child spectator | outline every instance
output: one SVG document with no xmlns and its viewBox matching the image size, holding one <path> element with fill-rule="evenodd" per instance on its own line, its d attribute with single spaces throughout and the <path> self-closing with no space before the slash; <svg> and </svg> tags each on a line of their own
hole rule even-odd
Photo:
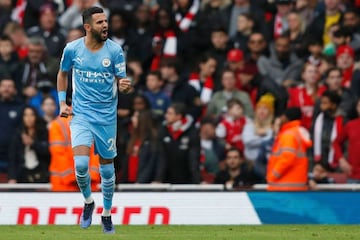
<svg viewBox="0 0 360 240">
<path fill-rule="evenodd" d="M 150 103 L 152 111 L 156 115 L 159 120 L 163 120 L 163 117 L 167 109 L 170 104 L 170 99 L 165 93 L 162 89 L 164 82 L 159 71 L 152 71 L 147 75 L 146 80 L 146 85 L 147 89 L 144 93 Z"/>
<path fill-rule="evenodd" d="M 322 63 L 322 59 L 323 43 L 321 39 L 309 38 L 307 45 L 307 49 L 309 53 L 309 55 L 307 59 L 307 63 L 311 64 L 317 67 L 318 68 L 320 67 Z"/>
<path fill-rule="evenodd" d="M 260 181 L 254 173 L 253 169 L 252 164 L 246 161 L 238 148 L 231 148 L 226 152 L 225 163 L 225 170 L 220 171 L 216 176 L 214 183 L 217 184 L 223 184 L 226 189 L 230 190 L 240 188 L 248 188 Z"/>
<path fill-rule="evenodd" d="M 316 190 L 318 186 L 316 185 L 321 184 L 325 184 L 334 183 L 334 179 L 330 178 L 328 175 L 329 171 L 328 170 L 324 165 L 320 163 L 316 163 L 313 168 L 311 173 L 309 173 L 309 186 L 311 190 Z"/>
<path fill-rule="evenodd" d="M 313 141 L 314 149 L 313 147 L 314 161 L 317 163 L 322 163 L 326 167 L 330 169 L 335 170 L 338 166 L 338 159 L 335 158 L 333 144 L 337 136 L 342 132 L 343 128 L 343 116 L 337 114 L 339 105 L 341 100 L 339 95 L 335 92 L 331 91 L 325 91 L 321 97 L 321 101 L 320 105 L 321 113 L 316 117 L 314 122 L 313 137 Z"/>
<path fill-rule="evenodd" d="M 201 121 L 200 130 L 201 152 L 200 160 L 201 168 L 202 182 L 209 183 L 213 183 L 215 175 L 221 168 L 221 166 L 225 157 L 225 147 L 224 143 L 217 138 L 215 133 L 216 127 L 215 122 L 211 119 L 204 119 Z"/>
<path fill-rule="evenodd" d="M 245 52 L 247 51 L 247 43 L 249 39 L 249 37 L 253 31 L 255 27 L 255 21 L 252 15 L 251 15 L 247 13 L 241 13 L 237 18 L 237 31 L 235 35 L 231 39 L 234 45 L 234 47 L 240 49 Z"/>
<path fill-rule="evenodd" d="M 242 135 L 243 129 L 248 120 L 244 115 L 244 107 L 242 102 L 238 99 L 232 98 L 227 101 L 227 111 L 220 122 L 216 128 L 216 136 L 220 138 L 225 140 L 226 144 L 226 149 L 230 149 L 231 147 L 235 147 L 239 149 L 243 154 L 244 147 L 242 139 Z"/>
</svg>

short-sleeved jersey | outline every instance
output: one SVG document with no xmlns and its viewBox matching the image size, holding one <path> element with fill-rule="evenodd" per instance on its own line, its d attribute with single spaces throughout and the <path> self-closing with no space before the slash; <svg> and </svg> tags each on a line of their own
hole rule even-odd
<svg viewBox="0 0 360 240">
<path fill-rule="evenodd" d="M 126 76 L 126 69 L 124 56 L 122 48 L 110 39 L 106 40 L 102 48 L 95 52 L 91 52 L 85 45 L 85 39 L 81 38 L 67 44 L 64 49 L 60 64 L 60 70 L 67 72 L 72 70 L 72 82 L 73 86 L 72 101 L 73 115 L 82 116 L 90 122 L 100 124 L 108 125 L 116 123 L 117 95 L 117 82 L 115 77 L 122 78 Z"/>
</svg>

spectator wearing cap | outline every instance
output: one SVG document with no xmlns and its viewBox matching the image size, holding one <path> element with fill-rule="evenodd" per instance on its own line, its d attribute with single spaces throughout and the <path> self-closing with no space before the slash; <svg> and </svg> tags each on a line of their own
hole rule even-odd
<svg viewBox="0 0 360 240">
<path fill-rule="evenodd" d="M 309 161 L 306 154 L 308 149 L 312 144 L 308 131 L 301 127 L 301 110 L 298 108 L 287 108 L 281 116 L 281 126 L 274 143 L 267 167 L 267 173 L 266 177 L 268 186 L 267 191 L 306 191 L 308 188 L 308 173 Z"/>
<path fill-rule="evenodd" d="M 353 72 L 355 55 L 354 51 L 350 46 L 346 45 L 342 45 L 337 48 L 336 55 L 336 65 L 341 69 L 343 73 L 342 86 L 349 88 L 351 84 Z"/>
<path fill-rule="evenodd" d="M 314 19 L 309 27 L 310 27 L 310 32 L 312 33 L 312 37 L 321 38 L 323 39 L 324 45 L 325 46 L 330 42 L 329 31 L 332 25 L 339 23 L 340 23 L 342 17 L 342 13 L 340 9 L 341 0 L 325 0 L 324 2 L 325 6 L 325 10 L 320 12 Z"/>
<path fill-rule="evenodd" d="M 27 33 L 29 37 L 36 36 L 41 37 L 44 39 L 48 54 L 52 57 L 56 58 L 60 58 L 63 48 L 65 45 L 67 33 L 59 25 L 57 21 L 57 17 L 56 6 L 54 3 L 44 3 L 40 8 L 39 13 L 39 25 L 34 26 L 28 29 Z"/>
<path fill-rule="evenodd" d="M 250 93 L 251 95 L 251 81 L 253 76 L 251 72 L 249 71 L 252 69 L 245 68 L 245 58 L 244 53 L 242 50 L 234 48 L 234 49 L 229 50 L 227 54 L 227 60 L 228 68 L 234 72 L 236 77 L 236 87 L 240 90 L 247 91 L 249 95 Z"/>
<path fill-rule="evenodd" d="M 234 72 L 229 69 L 224 69 L 221 75 L 222 90 L 215 92 L 209 103 L 207 110 L 207 115 L 213 118 L 218 118 L 222 114 L 226 112 L 226 104 L 228 100 L 233 98 L 237 99 L 243 103 L 245 116 L 253 117 L 253 109 L 251 101 L 247 93 L 236 88 L 236 80 Z"/>
<path fill-rule="evenodd" d="M 242 135 L 244 146 L 244 155 L 246 159 L 255 162 L 259 154 L 260 148 L 264 143 L 270 140 L 273 136 L 273 132 L 272 125 L 274 118 L 274 104 L 275 98 L 271 94 L 267 94 L 262 96 L 259 100 L 256 105 L 255 112 L 255 116 L 253 121 L 249 121 L 245 124 L 244 129 Z"/>
</svg>

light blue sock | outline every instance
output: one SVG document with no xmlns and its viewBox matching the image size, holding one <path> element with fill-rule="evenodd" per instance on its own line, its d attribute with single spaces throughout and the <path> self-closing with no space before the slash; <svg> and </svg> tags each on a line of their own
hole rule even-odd
<svg viewBox="0 0 360 240">
<path fill-rule="evenodd" d="M 111 210 L 112 204 L 112 200 L 114 191 L 115 179 L 115 172 L 113 163 L 109 164 L 102 164 L 100 165 L 101 185 L 103 195 L 103 199 L 104 209 L 107 210 Z"/>
<path fill-rule="evenodd" d="M 75 163 L 75 167 L 76 179 L 79 187 L 85 199 L 88 199 L 91 195 L 91 182 L 90 175 L 88 169 L 89 160 L 89 156 L 83 155 L 77 155 L 75 156 L 74 157 Z"/>
</svg>

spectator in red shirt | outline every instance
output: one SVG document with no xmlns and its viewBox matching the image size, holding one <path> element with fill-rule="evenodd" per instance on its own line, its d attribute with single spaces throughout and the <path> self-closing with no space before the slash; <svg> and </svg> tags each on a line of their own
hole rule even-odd
<svg viewBox="0 0 360 240">
<path fill-rule="evenodd" d="M 303 126 L 309 130 L 311 126 L 314 113 L 314 106 L 317 100 L 325 90 L 325 86 L 319 84 L 319 78 L 320 78 L 318 70 L 316 66 L 308 63 L 304 67 L 302 72 L 302 76 L 303 84 L 297 86 L 292 88 L 288 89 L 289 95 L 288 107 L 299 107 L 302 112 L 302 117 L 301 121 Z"/>
<path fill-rule="evenodd" d="M 360 128 L 360 101 L 358 99 L 356 109 L 358 114 L 357 118 L 348 122 L 338 136 L 333 144 L 335 151 L 335 158 L 339 160 L 339 164 L 340 168 L 343 172 L 347 174 L 348 178 L 348 183 L 360 183 L 360 163 L 359 159 L 360 153 L 360 139 L 358 135 Z M 345 155 L 345 149 L 347 150 L 347 158 Z M 347 149 L 345 146 L 345 142 L 347 142 Z"/>
</svg>

